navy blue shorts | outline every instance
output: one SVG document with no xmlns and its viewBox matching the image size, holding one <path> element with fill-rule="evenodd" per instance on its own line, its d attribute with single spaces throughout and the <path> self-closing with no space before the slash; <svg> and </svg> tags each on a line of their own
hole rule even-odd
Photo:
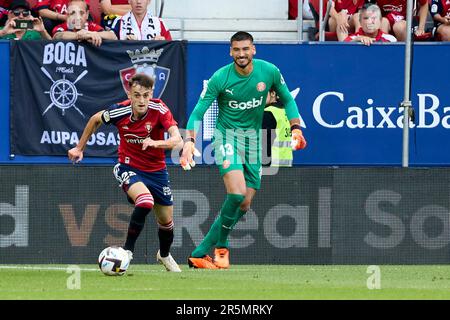
<svg viewBox="0 0 450 320">
<path fill-rule="evenodd" d="M 154 202 L 161 205 L 168 206 L 173 205 L 173 198 L 170 186 L 169 176 L 167 170 L 168 169 L 152 172 L 145 172 L 121 163 L 119 163 L 114 166 L 114 175 L 120 186 L 126 193 L 131 185 L 137 182 L 141 182 L 148 188 L 154 199 Z M 131 198 L 127 200 L 131 202 Z"/>
</svg>

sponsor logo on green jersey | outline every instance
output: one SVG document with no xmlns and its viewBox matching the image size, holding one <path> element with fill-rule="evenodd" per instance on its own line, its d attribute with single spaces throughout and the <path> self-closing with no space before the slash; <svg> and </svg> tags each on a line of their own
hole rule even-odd
<svg viewBox="0 0 450 320">
<path fill-rule="evenodd" d="M 263 96 L 261 96 L 260 99 L 253 98 L 251 101 L 243 102 L 239 102 L 234 100 L 230 100 L 228 104 L 229 106 L 230 107 L 234 109 L 240 109 L 242 110 L 255 108 L 261 106 L 263 103 Z"/>
</svg>

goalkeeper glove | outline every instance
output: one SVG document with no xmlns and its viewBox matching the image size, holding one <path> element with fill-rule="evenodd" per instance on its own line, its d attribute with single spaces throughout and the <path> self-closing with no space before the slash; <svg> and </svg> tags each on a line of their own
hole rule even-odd
<svg viewBox="0 0 450 320">
<path fill-rule="evenodd" d="M 296 128 L 297 129 L 292 130 L 291 144 L 292 150 L 298 150 L 303 149 L 306 147 L 307 143 L 300 129 Z"/>
<path fill-rule="evenodd" d="M 194 155 L 198 157 L 202 155 L 201 154 L 198 149 L 195 148 L 195 145 L 193 141 L 187 141 L 189 142 L 185 142 L 180 159 L 180 163 L 181 167 L 185 170 L 191 170 L 191 168 L 195 167 Z"/>
</svg>

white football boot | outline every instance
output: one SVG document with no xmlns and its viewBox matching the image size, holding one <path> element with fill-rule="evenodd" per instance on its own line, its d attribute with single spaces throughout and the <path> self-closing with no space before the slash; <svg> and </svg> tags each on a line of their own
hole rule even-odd
<svg viewBox="0 0 450 320">
<path fill-rule="evenodd" d="M 133 254 L 130 250 L 126 250 L 126 251 L 128 255 L 128 257 L 130 261 L 130 263 L 133 258 Z"/>
<path fill-rule="evenodd" d="M 156 256 L 157 261 L 162 264 L 163 264 L 167 271 L 174 272 L 181 272 L 181 269 L 173 258 L 169 252 L 169 255 L 166 257 L 161 257 L 159 249 Z"/>
</svg>

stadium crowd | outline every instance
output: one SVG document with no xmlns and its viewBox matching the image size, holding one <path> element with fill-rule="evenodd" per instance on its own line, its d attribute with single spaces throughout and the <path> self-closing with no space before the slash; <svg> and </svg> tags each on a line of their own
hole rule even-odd
<svg viewBox="0 0 450 320">
<path fill-rule="evenodd" d="M 173 40 L 170 31 L 164 21 L 147 10 L 151 0 L 0 0 L 0 39 L 37 39 L 62 38 L 55 33 L 66 32 L 77 33 L 67 36 L 69 40 L 78 34 L 78 40 L 86 40 L 97 44 L 101 43 L 101 39 L 136 40 Z M 360 12 L 365 3 L 373 3 L 380 7 L 381 21 L 379 29 L 385 34 L 392 35 L 398 41 L 406 41 L 406 8 L 407 0 L 332 0 L 330 10 L 326 22 L 325 40 L 338 41 L 348 41 L 348 37 L 364 32 L 361 25 Z M 450 2 L 446 0 L 416 0 L 413 16 L 414 41 L 450 41 Z M 302 14 L 305 19 L 314 19 L 318 30 L 319 16 L 319 0 L 304 0 Z M 87 21 L 80 26 L 79 12 L 73 11 L 74 6 L 69 10 L 71 2 L 85 2 Z M 289 0 L 289 10 L 288 19 L 297 19 L 298 13 L 298 0 Z M 27 27 L 23 26 L 16 26 L 15 20 L 32 20 L 32 24 Z M 374 37 L 375 41 L 391 42 L 392 37 Z M 324 0 L 323 10 L 323 17 L 326 17 L 327 1 Z M 42 23 L 45 28 L 46 32 L 42 31 Z M 73 21 L 79 21 L 76 26 Z"/>
<path fill-rule="evenodd" d="M 0 0 L 0 39 L 12 39 L 21 40 L 57 39 L 86 41 L 98 46 L 102 44 L 102 39 L 115 40 L 172 40 L 169 29 L 160 18 L 153 15 L 147 9 L 151 0 L 128 0 L 126 5 L 122 0 L 100 0 L 101 15 L 91 14 L 90 9 L 90 0 L 38 0 L 34 4 L 24 0 Z M 103 1 L 108 3 L 103 5 Z"/>
<path fill-rule="evenodd" d="M 359 15 L 361 10 L 365 3 L 370 3 L 375 4 L 380 8 L 382 17 L 380 28 L 383 33 L 393 35 L 397 41 L 405 41 L 406 37 L 406 12 L 407 0 L 332 0 L 328 20 L 325 21 L 326 27 L 325 40 L 344 41 L 350 36 L 362 32 L 361 24 Z M 415 41 L 449 41 L 450 29 L 450 1 L 444 0 L 418 0 L 414 2 L 413 18 L 414 38 Z M 315 21 L 317 30 L 319 27 L 319 16 L 320 0 L 304 0 L 302 14 L 304 19 L 309 19 L 312 17 Z M 289 0 L 289 19 L 297 19 L 298 13 L 298 0 Z M 323 0 L 323 8 L 322 17 L 326 17 L 327 5 L 327 1 Z"/>
</svg>

